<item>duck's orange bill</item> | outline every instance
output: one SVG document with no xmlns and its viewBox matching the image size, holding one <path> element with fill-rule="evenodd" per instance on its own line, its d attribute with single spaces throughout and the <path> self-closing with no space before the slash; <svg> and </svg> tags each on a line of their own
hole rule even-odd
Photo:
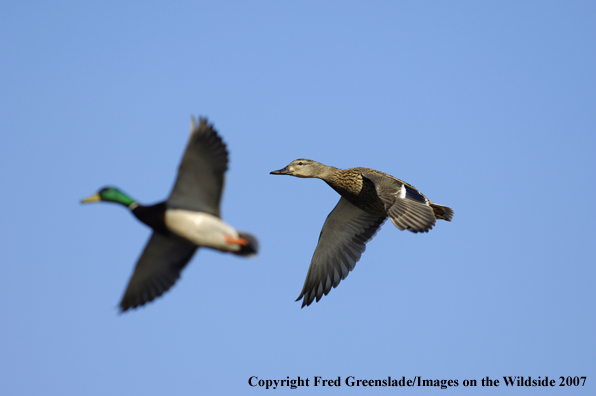
<svg viewBox="0 0 596 396">
<path fill-rule="evenodd" d="M 225 239 L 228 243 L 235 244 L 242 246 L 246 246 L 250 243 L 245 239 L 240 237 L 236 238 L 233 238 L 228 236 L 224 236 Z"/>
</svg>

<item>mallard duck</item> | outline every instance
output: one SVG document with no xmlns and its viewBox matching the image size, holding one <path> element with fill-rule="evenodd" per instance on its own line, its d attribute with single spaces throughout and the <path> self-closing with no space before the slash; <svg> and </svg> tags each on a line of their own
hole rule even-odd
<svg viewBox="0 0 596 396">
<path fill-rule="evenodd" d="M 172 192 L 166 201 L 150 206 L 143 206 L 116 187 L 106 187 L 81 202 L 85 203 L 102 201 L 120 204 L 128 208 L 137 219 L 152 228 L 153 232 L 138 261 L 120 304 L 121 312 L 143 305 L 161 295 L 173 286 L 198 247 L 206 247 L 243 256 L 256 255 L 258 248 L 258 243 L 255 237 L 249 234 L 237 231 L 220 218 L 220 203 L 224 181 L 224 174 L 227 169 L 228 159 L 228 152 L 221 138 L 206 119 L 199 119 L 198 127 L 192 117 L 190 138 L 183 156 Z"/>
<path fill-rule="evenodd" d="M 302 307 L 310 305 L 316 297 L 317 302 L 339 284 L 354 268 L 365 249 L 366 243 L 371 240 L 388 216 L 397 229 L 415 232 L 428 232 L 435 224 L 435 219 L 451 221 L 454 212 L 451 208 L 433 203 L 417 189 L 411 185 L 388 174 L 372 169 L 360 167 L 340 169 L 307 159 L 297 159 L 282 169 L 270 172 L 275 175 L 288 175 L 303 178 L 320 178 L 341 195 L 339 202 L 328 216 L 323 226 L 306 278 L 302 291 L 296 301 L 303 299 Z"/>
</svg>

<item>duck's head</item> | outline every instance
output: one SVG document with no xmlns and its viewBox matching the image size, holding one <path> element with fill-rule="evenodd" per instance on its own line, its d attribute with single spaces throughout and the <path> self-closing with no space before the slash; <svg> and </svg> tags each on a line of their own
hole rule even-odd
<svg viewBox="0 0 596 396">
<path fill-rule="evenodd" d="M 270 174 L 281 175 L 289 175 L 302 178 L 320 178 L 324 176 L 326 172 L 333 168 L 312 160 L 306 159 L 298 159 L 293 161 L 284 168 L 282 169 L 270 172 Z"/>
<path fill-rule="evenodd" d="M 82 200 L 81 199 L 81 203 L 100 202 L 101 201 L 118 203 L 123 205 L 129 207 L 135 203 L 135 201 L 127 195 L 118 189 L 114 187 L 106 187 L 101 189 L 96 193 Z"/>
</svg>

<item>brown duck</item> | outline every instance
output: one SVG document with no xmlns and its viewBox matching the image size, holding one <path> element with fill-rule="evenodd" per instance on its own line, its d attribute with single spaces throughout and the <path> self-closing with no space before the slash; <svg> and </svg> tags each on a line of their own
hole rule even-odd
<svg viewBox="0 0 596 396">
<path fill-rule="evenodd" d="M 372 169 L 360 167 L 340 169 L 307 159 L 297 159 L 284 168 L 270 173 L 305 178 L 320 178 L 341 195 L 339 202 L 328 216 L 323 226 L 306 278 L 301 294 L 296 301 L 303 299 L 302 307 L 310 305 L 316 297 L 317 302 L 339 284 L 354 268 L 365 249 L 365 244 L 372 239 L 388 216 L 398 229 L 414 232 L 427 232 L 435 225 L 436 219 L 451 221 L 454 212 L 451 208 L 433 203 L 415 187 L 388 174 Z"/>
</svg>

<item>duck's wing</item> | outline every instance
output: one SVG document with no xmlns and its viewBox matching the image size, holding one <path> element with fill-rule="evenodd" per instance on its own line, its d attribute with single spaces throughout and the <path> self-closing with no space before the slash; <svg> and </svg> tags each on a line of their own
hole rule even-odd
<svg viewBox="0 0 596 396">
<path fill-rule="evenodd" d="M 356 207 L 342 197 L 328 216 L 323 226 L 306 278 L 301 294 L 296 301 L 303 299 L 302 307 L 310 305 L 316 297 L 317 302 L 333 288 L 337 287 L 341 280 L 345 279 L 349 272 L 353 270 L 365 249 L 365 245 L 376 233 L 386 218 L 385 216 L 378 216 L 370 214 Z"/>
<path fill-rule="evenodd" d="M 167 201 L 168 207 L 173 208 L 205 212 L 220 217 L 220 203 L 224 182 L 224 174 L 227 169 L 228 157 L 226 146 L 211 124 L 205 119 L 199 119 L 199 123 L 196 127 L 193 119 L 191 127 L 191 135 L 182 159 L 178 172 L 177 178 L 172 191 Z"/>
<path fill-rule="evenodd" d="M 143 305 L 160 296 L 175 284 L 181 272 L 196 251 L 197 247 L 189 242 L 173 234 L 164 235 L 155 231 L 150 238 L 136 266 L 120 304 L 121 312 Z"/>
<path fill-rule="evenodd" d="M 408 230 L 415 233 L 420 232 L 428 232 L 436 223 L 434 212 L 429 205 L 429 200 L 415 188 L 393 178 L 379 174 L 370 173 L 366 173 L 361 175 L 374 183 L 378 196 L 384 204 L 387 213 L 393 224 L 401 230 Z"/>
</svg>

